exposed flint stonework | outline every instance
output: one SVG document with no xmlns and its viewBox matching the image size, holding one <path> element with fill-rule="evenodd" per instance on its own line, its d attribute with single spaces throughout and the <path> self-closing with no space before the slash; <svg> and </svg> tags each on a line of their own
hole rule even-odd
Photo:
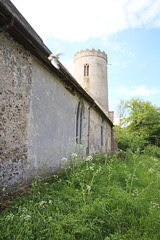
<svg viewBox="0 0 160 240">
<path fill-rule="evenodd" d="M 1 152 L 0 159 L 1 170 L 0 172 L 1 184 L 5 184 L 10 185 L 10 181 L 14 186 L 13 179 L 16 184 L 23 177 L 23 173 L 24 169 L 27 164 L 28 153 L 27 138 L 26 125 L 27 127 L 27 119 L 29 111 L 31 88 L 31 78 L 32 70 L 30 53 L 17 43 L 7 34 L 1 34 L 0 37 L 0 83 L 1 83 L 0 98 L 1 105 L 0 106 L 0 132 L 1 144 L 0 148 Z"/>
</svg>

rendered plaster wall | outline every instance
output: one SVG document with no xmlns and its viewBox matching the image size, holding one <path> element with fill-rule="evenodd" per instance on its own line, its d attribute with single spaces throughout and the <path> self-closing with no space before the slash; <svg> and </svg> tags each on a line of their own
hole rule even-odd
<svg viewBox="0 0 160 240">
<path fill-rule="evenodd" d="M 112 140 L 112 130 L 109 124 L 107 123 L 109 122 L 105 122 L 104 125 L 104 137 L 105 135 L 104 139 L 105 137 L 104 142 L 104 152 L 111 153 L 111 151 L 113 151 L 111 144 Z"/>
<path fill-rule="evenodd" d="M 31 57 L 29 52 L 25 51 L 23 47 L 16 42 L 6 33 L 2 32 L 0 35 L 0 88 L 0 151 L 1 152 L 0 159 L 0 189 L 4 186 L 12 186 L 17 185 L 19 181 L 23 179 L 24 171 L 28 166 L 27 157 L 28 159 L 27 135 L 26 131 L 29 111 L 30 98 L 31 86 L 31 75 L 32 70 Z"/>
<path fill-rule="evenodd" d="M 42 174 L 49 174 L 57 171 L 61 163 L 61 159 L 64 157 L 68 158 L 71 153 L 76 151 L 76 117 L 77 109 L 80 97 L 78 94 L 73 95 L 65 89 L 65 84 L 45 67 L 38 61 L 34 59 L 33 63 L 32 82 L 32 90 L 30 106 L 29 127 L 29 132 L 28 132 L 30 141 L 29 146 L 29 160 L 31 164 L 31 170 L 35 170 L 35 174 L 41 173 Z M 84 115 L 83 124 L 83 139 L 85 144 L 87 137 L 87 111 L 85 110 L 86 115 Z M 85 106 L 86 110 L 88 108 Z"/>
<path fill-rule="evenodd" d="M 89 149 L 89 153 L 104 151 L 111 151 L 111 128 L 105 119 L 103 122 L 103 139 L 103 146 L 101 146 L 101 126 L 102 118 L 99 112 L 93 108 L 90 109 L 90 104 L 81 96 L 75 91 L 73 95 L 65 89 L 65 83 L 52 72 L 35 59 L 34 58 L 32 66 L 32 90 L 30 104 L 29 126 L 28 130 L 29 146 L 29 160 L 32 172 L 34 169 L 34 175 L 42 174 L 51 174 L 58 171 L 60 164 L 64 165 L 62 160 L 65 157 L 70 158 L 71 153 L 81 151 L 86 155 L 88 144 L 88 137 L 90 142 Z M 84 108 L 82 118 L 82 144 L 76 144 L 76 129 L 77 113 L 79 102 L 83 102 Z M 91 115 L 89 117 L 89 110 Z"/>
<path fill-rule="evenodd" d="M 106 152 L 110 153 L 111 151 L 111 128 L 107 121 L 104 119 L 102 117 L 98 112 L 91 108 L 90 113 L 90 141 L 89 139 L 90 147 L 89 146 L 90 150 L 91 153 L 100 152 Z"/>
</svg>

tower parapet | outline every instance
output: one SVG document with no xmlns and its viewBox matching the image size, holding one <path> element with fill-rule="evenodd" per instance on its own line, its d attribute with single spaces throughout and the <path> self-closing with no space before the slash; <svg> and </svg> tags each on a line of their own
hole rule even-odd
<svg viewBox="0 0 160 240">
<path fill-rule="evenodd" d="M 74 57 L 74 75 L 77 81 L 81 84 L 83 88 L 87 90 L 96 101 L 108 112 L 108 90 L 107 69 L 107 54 L 103 51 L 93 49 L 91 50 L 87 49 L 76 53 Z"/>
<path fill-rule="evenodd" d="M 107 55 L 104 51 L 103 52 L 99 50 L 101 49 L 96 50 L 94 49 L 91 50 L 87 49 L 85 50 L 81 50 L 81 51 L 76 53 L 74 57 L 74 61 L 75 61 L 79 58 L 89 56 L 95 56 L 103 58 L 107 61 L 105 62 L 108 62 Z"/>
</svg>

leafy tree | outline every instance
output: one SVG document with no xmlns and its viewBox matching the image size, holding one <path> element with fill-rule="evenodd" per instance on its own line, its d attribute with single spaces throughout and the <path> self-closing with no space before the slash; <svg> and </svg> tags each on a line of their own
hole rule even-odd
<svg viewBox="0 0 160 240">
<path fill-rule="evenodd" d="M 132 99 L 128 101 L 121 101 L 120 104 L 119 108 L 120 126 L 115 126 L 116 135 L 116 139 L 118 143 L 120 148 L 124 150 L 130 147 L 132 151 L 136 150 L 139 146 L 139 148 L 143 149 L 145 145 L 150 144 L 160 146 L 160 109 L 153 105 L 152 106 L 150 102 L 146 102 L 140 99 Z"/>
</svg>

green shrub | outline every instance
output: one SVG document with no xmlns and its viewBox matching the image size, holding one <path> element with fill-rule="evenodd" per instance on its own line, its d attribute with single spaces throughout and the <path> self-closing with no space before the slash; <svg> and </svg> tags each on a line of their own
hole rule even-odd
<svg viewBox="0 0 160 240">
<path fill-rule="evenodd" d="M 148 144 L 153 145 L 159 146 L 160 148 L 160 109 L 155 106 L 151 105 L 151 103 L 146 101 L 147 102 L 140 100 L 142 99 L 133 99 L 126 101 L 121 101 L 119 106 L 119 110 L 120 126 L 115 126 L 116 138 L 116 139 L 118 143 L 119 149 L 125 150 L 129 149 L 133 151 L 135 153 L 138 149 L 142 151 Z"/>
</svg>

